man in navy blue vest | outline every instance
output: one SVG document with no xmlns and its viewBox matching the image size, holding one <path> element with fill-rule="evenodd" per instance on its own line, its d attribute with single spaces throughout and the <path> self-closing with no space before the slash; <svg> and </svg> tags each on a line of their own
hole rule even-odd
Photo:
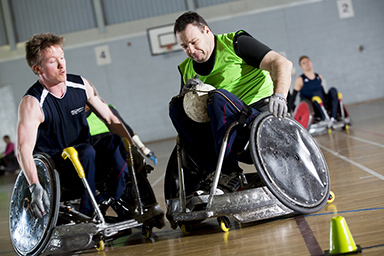
<svg viewBox="0 0 384 256">
<path fill-rule="evenodd" d="M 313 69 L 313 64 L 308 56 L 301 56 L 299 59 L 299 64 L 304 73 L 299 76 L 295 81 L 292 96 L 289 101 L 289 109 L 293 111 L 294 102 L 298 93 L 300 92 L 300 97 L 302 100 L 307 99 L 313 102 L 313 96 L 319 96 L 323 103 L 325 108 L 330 111 L 331 117 L 332 122 L 335 122 L 337 118 L 338 100 L 338 92 L 336 88 L 332 87 L 328 90 L 328 93 L 325 92 L 323 85 L 323 79 L 321 74 L 315 73 Z M 314 100 L 314 104 L 321 116 L 321 120 L 325 120 L 325 115 L 322 110 L 318 102 Z"/>
<path fill-rule="evenodd" d="M 111 198 L 118 200 L 125 190 L 128 173 L 124 144 L 121 138 L 127 138 L 132 145 L 131 137 L 122 123 L 111 111 L 108 106 L 97 96 L 96 91 L 92 84 L 82 76 L 67 74 L 66 65 L 63 48 L 64 38 L 50 33 L 33 35 L 26 43 L 26 59 L 33 72 L 38 76 L 38 81 L 30 87 L 22 99 L 19 106 L 19 117 L 17 129 L 17 141 L 18 159 L 29 185 L 31 196 L 30 208 L 33 215 L 40 218 L 45 214 L 47 207 L 51 207 L 46 192 L 41 186 L 33 158 L 34 153 L 43 152 L 51 156 L 54 160 L 56 167 L 60 174 L 61 184 L 75 186 L 76 182 L 81 182 L 69 160 L 65 161 L 61 158 L 61 153 L 64 148 L 72 146 L 78 151 L 79 159 L 85 171 L 87 180 L 93 193 L 96 193 L 95 177 L 97 176 L 98 162 L 100 157 L 110 163 L 113 169 L 111 185 L 105 195 L 101 195 L 99 200 Z M 113 135 L 97 147 L 89 145 L 89 130 L 84 109 L 86 104 L 103 120 Z M 86 190 L 84 190 L 80 206 L 80 211 L 88 215 L 93 215 L 93 207 L 89 200 Z"/>
</svg>

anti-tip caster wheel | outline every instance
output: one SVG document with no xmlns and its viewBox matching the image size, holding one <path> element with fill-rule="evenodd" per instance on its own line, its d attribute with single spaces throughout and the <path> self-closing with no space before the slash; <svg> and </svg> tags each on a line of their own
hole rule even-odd
<svg viewBox="0 0 384 256">
<path fill-rule="evenodd" d="M 145 239 L 150 239 L 152 236 L 152 228 L 147 226 L 143 226 L 142 229 L 142 235 L 143 235 Z"/>
<path fill-rule="evenodd" d="M 96 243 L 96 250 L 99 252 L 104 251 L 105 247 L 105 243 L 102 239 L 98 239 Z"/>
<path fill-rule="evenodd" d="M 327 201 L 328 204 L 333 203 L 335 199 L 335 195 L 333 191 L 330 191 L 329 197 Z"/>
<path fill-rule="evenodd" d="M 182 223 L 180 226 L 180 228 L 183 234 L 185 235 L 189 235 L 191 232 L 191 225 L 187 223 Z"/>
<path fill-rule="evenodd" d="M 231 228 L 231 224 L 229 219 L 226 217 L 218 217 L 217 220 L 221 228 L 224 232 L 229 232 L 230 228 Z"/>
<path fill-rule="evenodd" d="M 349 134 L 349 125 L 347 123 L 344 128 L 347 134 L 348 132 Z"/>
</svg>

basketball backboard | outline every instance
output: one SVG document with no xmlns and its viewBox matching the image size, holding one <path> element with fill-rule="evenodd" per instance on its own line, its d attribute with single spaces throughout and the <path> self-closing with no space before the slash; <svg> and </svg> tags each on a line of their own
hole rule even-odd
<svg viewBox="0 0 384 256">
<path fill-rule="evenodd" d="M 171 25 L 166 25 L 157 27 L 149 28 L 147 31 L 148 37 L 151 53 L 153 55 L 165 54 L 176 51 L 182 50 L 180 46 L 178 44 L 176 38 L 173 33 L 173 24 L 169 24 Z"/>
</svg>

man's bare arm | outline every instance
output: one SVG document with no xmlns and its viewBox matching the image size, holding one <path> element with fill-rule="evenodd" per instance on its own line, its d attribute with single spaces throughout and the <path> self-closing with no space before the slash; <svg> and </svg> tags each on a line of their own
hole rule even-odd
<svg viewBox="0 0 384 256">
<path fill-rule="evenodd" d="M 18 112 L 17 139 L 17 157 L 19 162 L 28 182 L 30 185 L 39 182 L 36 167 L 33 158 L 33 152 L 37 136 L 38 127 L 43 120 L 43 115 L 40 107 L 38 101 L 34 98 L 29 96 L 25 96 L 21 101 Z"/>
<path fill-rule="evenodd" d="M 291 82 L 291 78 L 292 62 L 287 59 L 281 55 L 274 51 L 270 51 L 265 55 L 260 64 L 261 69 L 269 71 L 274 84 L 274 92 L 281 94 L 287 97 Z"/>
</svg>

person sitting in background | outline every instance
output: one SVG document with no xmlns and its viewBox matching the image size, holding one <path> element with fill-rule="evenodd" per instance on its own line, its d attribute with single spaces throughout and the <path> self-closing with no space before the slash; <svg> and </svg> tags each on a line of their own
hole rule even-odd
<svg viewBox="0 0 384 256">
<path fill-rule="evenodd" d="M 9 135 L 5 135 L 3 138 L 4 142 L 6 143 L 6 147 L 5 151 L 0 154 L 0 169 L 3 170 L 9 169 L 10 170 L 14 170 L 18 169 L 19 166 L 17 160 L 16 160 L 14 143 L 11 141 Z"/>
<path fill-rule="evenodd" d="M 300 96 L 301 100 L 307 99 L 313 102 L 313 97 L 316 96 L 320 97 L 323 103 L 325 108 L 330 111 L 332 123 L 333 122 L 337 121 L 338 97 L 338 93 L 337 89 L 333 87 L 329 89 L 328 93 L 325 93 L 324 88 L 322 83 L 323 79 L 321 75 L 314 72 L 313 68 L 313 64 L 308 56 L 301 56 L 299 59 L 299 64 L 304 73 L 297 78 L 294 83 L 293 93 L 289 101 L 289 109 L 294 111 L 294 104 L 298 93 L 300 92 Z M 321 120 L 325 120 L 325 115 L 322 110 L 318 102 L 314 101 L 315 106 L 321 114 Z"/>
</svg>

